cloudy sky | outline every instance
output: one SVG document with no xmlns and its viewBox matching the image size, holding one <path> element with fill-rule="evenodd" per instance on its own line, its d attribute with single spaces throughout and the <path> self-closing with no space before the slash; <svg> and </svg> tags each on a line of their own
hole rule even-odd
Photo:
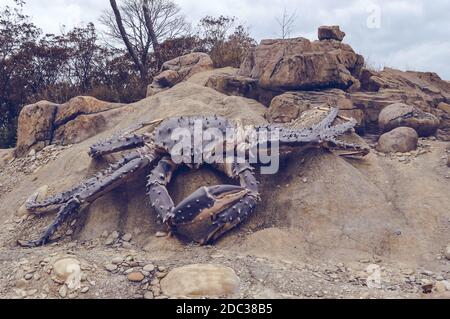
<svg viewBox="0 0 450 319">
<path fill-rule="evenodd" d="M 249 26 L 251 34 L 258 40 L 279 37 L 281 31 L 275 19 L 283 14 L 283 7 L 297 16 L 291 36 L 302 36 L 315 40 L 318 25 L 339 25 L 347 34 L 345 41 L 353 46 L 356 51 L 364 55 L 370 64 L 377 68 L 388 66 L 404 69 L 436 72 L 445 79 L 450 80 L 450 20 L 448 16 L 450 9 L 450 0 L 353 0 L 339 1 L 333 0 L 176 0 L 187 19 L 195 25 L 202 16 L 209 15 L 225 15 L 236 16 L 242 22 Z M 109 6 L 109 0 L 27 0 L 26 11 L 33 19 L 35 23 L 48 33 L 57 33 L 63 24 L 69 27 L 97 20 L 102 11 Z M 12 0 L 0 0 L 4 4 Z"/>
</svg>

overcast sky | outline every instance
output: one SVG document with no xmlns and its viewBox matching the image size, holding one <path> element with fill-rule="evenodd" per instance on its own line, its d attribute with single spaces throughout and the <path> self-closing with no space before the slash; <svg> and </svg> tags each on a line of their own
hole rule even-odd
<svg viewBox="0 0 450 319">
<path fill-rule="evenodd" d="M 301 36 L 313 39 L 317 39 L 317 26 L 338 24 L 348 34 L 344 41 L 352 45 L 355 50 L 364 55 L 371 65 L 378 68 L 385 66 L 421 71 L 433 71 L 450 81 L 450 0 L 352 0 L 341 1 L 331 0 L 175 0 L 180 6 L 184 15 L 195 25 L 202 16 L 209 15 L 227 15 L 234 16 L 251 28 L 250 32 L 257 40 L 280 37 L 280 30 L 275 18 L 282 15 L 283 8 L 296 13 L 297 17 L 293 30 L 292 36 Z M 46 32 L 57 33 L 63 25 L 70 27 L 97 20 L 102 11 L 109 6 L 109 0 L 27 0 L 26 11 L 32 17 L 34 22 Z M 12 0 L 0 0 L 3 4 Z"/>
</svg>

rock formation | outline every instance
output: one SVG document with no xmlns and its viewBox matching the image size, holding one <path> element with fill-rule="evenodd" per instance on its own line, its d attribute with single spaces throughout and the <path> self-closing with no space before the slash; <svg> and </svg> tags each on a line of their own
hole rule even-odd
<svg viewBox="0 0 450 319">
<path fill-rule="evenodd" d="M 213 62 L 208 54 L 195 52 L 171 60 L 164 63 L 162 67 L 162 72 L 153 79 L 153 83 L 149 85 L 147 92 L 147 97 L 172 87 L 177 84 L 190 78 L 195 74 L 205 71 L 213 69 Z"/>
<path fill-rule="evenodd" d="M 66 103 L 60 105 L 45 101 L 41 101 L 35 104 L 25 106 L 20 114 L 19 119 L 18 139 L 15 151 L 16 156 L 22 156 L 27 154 L 32 149 L 38 151 L 51 144 L 67 145 L 80 142 L 101 132 L 117 124 L 117 116 L 122 110 L 123 105 L 101 101 L 91 97 L 83 97 L 79 96 L 72 99 Z"/>
<path fill-rule="evenodd" d="M 323 41 L 324 40 L 335 40 L 340 42 L 343 41 L 344 37 L 346 36 L 345 32 L 341 31 L 339 26 L 320 26 L 318 32 L 318 36 L 319 40 Z"/>
</svg>

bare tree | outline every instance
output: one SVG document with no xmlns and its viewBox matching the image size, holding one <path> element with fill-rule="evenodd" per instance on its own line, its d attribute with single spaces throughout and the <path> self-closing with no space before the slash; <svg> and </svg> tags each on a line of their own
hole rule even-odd
<svg viewBox="0 0 450 319">
<path fill-rule="evenodd" d="M 160 44 L 167 39 L 171 39 L 178 36 L 186 34 L 189 30 L 189 25 L 180 13 L 180 8 L 171 0 L 122 0 L 120 7 L 115 0 L 110 0 L 111 9 L 104 12 L 101 18 L 101 22 L 107 27 L 106 35 L 110 38 L 125 45 L 130 56 L 140 73 L 142 79 L 145 85 L 149 80 L 149 76 L 150 66 L 154 67 L 154 71 L 158 70 L 162 63 L 160 49 Z M 154 61 L 150 61 L 153 53 Z"/>
<path fill-rule="evenodd" d="M 295 21 L 296 21 L 297 17 L 296 11 L 295 10 L 292 14 L 288 14 L 287 10 L 285 7 L 281 18 L 276 18 L 276 20 L 279 25 L 281 29 L 281 35 L 282 39 L 284 39 L 289 38 L 292 33 Z"/>
</svg>

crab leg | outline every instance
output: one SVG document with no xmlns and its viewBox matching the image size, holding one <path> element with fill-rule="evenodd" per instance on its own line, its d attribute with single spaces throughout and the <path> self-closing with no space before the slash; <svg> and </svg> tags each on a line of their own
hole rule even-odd
<svg viewBox="0 0 450 319">
<path fill-rule="evenodd" d="M 216 167 L 226 173 L 229 177 L 236 178 L 240 178 L 241 186 L 229 185 L 223 185 L 201 188 L 183 201 L 174 209 L 174 217 L 169 220 L 169 224 L 176 233 L 191 240 L 204 245 L 216 240 L 227 232 L 234 228 L 247 219 L 254 211 L 259 196 L 258 191 L 258 184 L 252 172 L 251 166 L 247 164 L 236 164 L 234 163 Z"/>
<path fill-rule="evenodd" d="M 173 201 L 167 190 L 167 186 L 170 182 L 172 178 L 173 172 L 179 167 L 167 157 L 164 157 L 158 164 L 154 169 L 149 177 L 148 184 L 147 183 L 148 191 L 148 195 L 153 206 L 158 213 L 158 217 L 165 223 L 171 218 L 173 217 L 173 213 L 174 205 Z"/>
<path fill-rule="evenodd" d="M 138 125 L 131 127 L 119 132 L 112 137 L 108 140 L 94 144 L 90 149 L 89 154 L 92 158 L 98 158 L 102 156 L 122 151 L 144 146 L 146 140 L 147 134 L 140 135 L 132 134 L 144 128 L 149 126 L 154 127 L 161 123 L 163 120 L 154 120 L 156 121 L 138 123 Z"/>
<path fill-rule="evenodd" d="M 134 136 L 127 136 L 114 139 L 93 145 L 89 151 L 89 155 L 93 158 L 98 158 L 110 154 L 119 152 L 130 149 L 141 147 L 145 146 L 145 140 L 144 136 L 132 135 Z"/>
<path fill-rule="evenodd" d="M 338 149 L 337 151 L 339 156 L 366 156 L 370 153 L 370 149 L 368 147 L 361 145 L 357 144 L 349 143 L 335 139 L 330 139 L 327 146 L 326 147 L 332 151 L 336 151 L 334 149 L 336 146 Z"/>
<path fill-rule="evenodd" d="M 241 186 L 249 191 L 247 194 L 231 207 L 218 214 L 210 228 L 208 235 L 200 244 L 207 244 L 218 240 L 222 235 L 236 227 L 245 221 L 254 213 L 259 197 L 258 183 L 254 175 L 252 166 L 246 164 L 242 165 L 238 164 L 238 171 L 236 171 L 240 179 Z"/>
<path fill-rule="evenodd" d="M 148 166 L 158 158 L 156 153 L 146 156 L 142 156 L 139 152 L 134 152 L 115 165 L 113 165 L 101 175 L 96 178 L 91 179 L 71 192 L 71 196 L 61 207 L 55 220 L 50 226 L 41 238 L 35 241 L 27 242 L 18 241 L 20 246 L 27 247 L 37 247 L 47 244 L 59 226 L 66 221 L 68 217 L 76 213 L 83 206 L 87 206 L 94 201 L 124 183 L 130 178 Z M 57 196 L 43 203 L 29 203 L 28 206 L 31 209 L 39 208 L 60 202 L 62 197 L 69 196 L 67 194 L 63 196 Z"/>
</svg>

